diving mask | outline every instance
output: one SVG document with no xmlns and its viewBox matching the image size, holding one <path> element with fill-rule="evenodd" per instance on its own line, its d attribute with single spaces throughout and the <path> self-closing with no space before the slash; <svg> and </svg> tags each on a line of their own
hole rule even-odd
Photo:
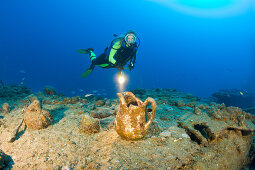
<svg viewBox="0 0 255 170">
<path fill-rule="evenodd" d="M 126 43 L 130 44 L 134 44 L 136 41 L 136 36 L 135 35 L 131 33 L 132 34 L 126 34 L 125 39 Z"/>
</svg>

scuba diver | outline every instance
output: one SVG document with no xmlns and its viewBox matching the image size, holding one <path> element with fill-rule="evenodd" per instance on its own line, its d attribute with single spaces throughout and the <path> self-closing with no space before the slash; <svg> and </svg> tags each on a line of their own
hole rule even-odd
<svg viewBox="0 0 255 170">
<path fill-rule="evenodd" d="M 86 77 L 92 72 L 95 67 L 95 66 L 99 66 L 103 68 L 117 68 L 120 74 L 124 69 L 124 66 L 129 62 L 128 66 L 127 68 L 131 71 L 134 67 L 135 62 L 136 58 L 137 50 L 140 44 L 140 41 L 135 31 L 131 30 L 129 30 L 123 35 L 117 36 L 115 33 L 114 35 L 116 38 L 111 42 L 110 46 L 105 49 L 103 54 L 102 54 L 97 57 L 96 56 L 93 48 L 84 49 L 76 50 L 81 54 L 89 54 L 91 62 L 92 62 L 90 66 L 90 67 L 80 76 L 84 78 Z"/>
</svg>

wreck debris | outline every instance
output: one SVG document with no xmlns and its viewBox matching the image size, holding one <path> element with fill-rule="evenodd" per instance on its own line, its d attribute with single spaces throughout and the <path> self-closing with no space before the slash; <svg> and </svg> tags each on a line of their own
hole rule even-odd
<svg viewBox="0 0 255 170">
<path fill-rule="evenodd" d="M 11 136 L 9 141 L 7 142 L 14 142 L 16 139 L 18 135 L 20 128 L 22 125 L 24 121 L 24 117 L 17 127 L 13 132 Z"/>
</svg>

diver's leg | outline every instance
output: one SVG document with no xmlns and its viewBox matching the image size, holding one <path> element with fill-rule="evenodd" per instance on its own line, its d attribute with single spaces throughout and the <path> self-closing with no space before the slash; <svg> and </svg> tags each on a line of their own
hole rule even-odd
<svg viewBox="0 0 255 170">
<path fill-rule="evenodd" d="M 95 54 L 93 49 L 92 48 L 89 48 L 84 50 L 79 50 L 77 51 L 83 54 L 89 54 L 90 58 L 90 59 L 92 63 L 88 69 L 80 76 L 84 78 L 86 77 L 92 72 L 96 65 L 97 65 L 101 66 L 99 65 L 103 62 L 102 60 L 103 58 L 101 54 L 98 58 L 97 58 Z"/>
<path fill-rule="evenodd" d="M 106 61 L 106 56 L 104 52 L 103 54 L 102 54 L 98 57 L 92 60 L 92 64 L 96 66 L 104 67 L 109 66 L 109 63 L 107 59 Z"/>
<path fill-rule="evenodd" d="M 92 62 L 92 64 L 94 60 L 97 59 L 97 58 L 94 52 L 93 51 L 89 51 L 89 55 Z"/>
<path fill-rule="evenodd" d="M 91 61 L 95 59 L 96 59 L 96 54 L 95 56 L 94 49 L 92 48 L 89 48 L 85 49 L 80 49 L 76 51 L 79 52 L 81 54 L 89 54 Z"/>
<path fill-rule="evenodd" d="M 109 63 L 107 59 L 106 60 L 106 55 L 104 53 L 102 54 L 98 57 L 97 58 L 93 51 L 89 53 L 91 61 L 92 61 L 92 65 L 91 63 L 90 68 L 85 71 L 85 72 L 80 76 L 84 78 L 88 76 L 93 70 L 95 66 L 99 66 L 103 68 L 109 68 Z"/>
</svg>

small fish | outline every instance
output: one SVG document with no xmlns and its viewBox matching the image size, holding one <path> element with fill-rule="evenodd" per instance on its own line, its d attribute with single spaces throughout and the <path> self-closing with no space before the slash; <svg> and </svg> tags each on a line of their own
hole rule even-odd
<svg viewBox="0 0 255 170">
<path fill-rule="evenodd" d="M 74 94 L 77 92 L 73 91 L 70 93 Z"/>
<path fill-rule="evenodd" d="M 240 91 L 240 95 L 244 95 L 244 93 Z"/>
<path fill-rule="evenodd" d="M 83 92 L 84 90 L 83 89 L 79 89 L 79 92 Z"/>
<path fill-rule="evenodd" d="M 177 138 L 179 139 L 175 139 L 174 142 L 178 142 L 182 140 L 182 138 Z"/>
<path fill-rule="evenodd" d="M 23 70 L 19 70 L 20 73 L 24 74 L 27 73 Z"/>
<path fill-rule="evenodd" d="M 22 84 L 23 84 L 23 82 L 19 83 Z"/>
<path fill-rule="evenodd" d="M 93 95 L 95 94 L 86 94 L 84 97 L 86 98 Z"/>
<path fill-rule="evenodd" d="M 24 81 L 26 78 L 24 77 L 20 80 Z"/>
</svg>

